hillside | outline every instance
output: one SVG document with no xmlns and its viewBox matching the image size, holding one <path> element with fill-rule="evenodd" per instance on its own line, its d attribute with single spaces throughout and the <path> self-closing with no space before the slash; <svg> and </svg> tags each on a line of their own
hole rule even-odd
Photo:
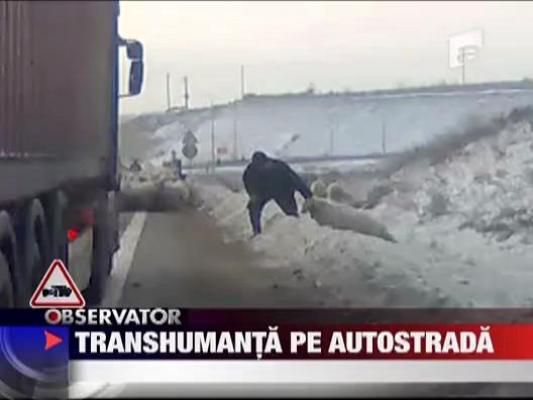
<svg viewBox="0 0 533 400">
<path fill-rule="evenodd" d="M 497 87 L 489 89 L 485 88 L 445 91 L 421 91 L 363 94 L 310 95 L 280 96 L 250 96 L 236 103 L 217 107 L 214 111 L 214 127 L 215 147 L 225 147 L 228 154 L 221 157 L 228 159 L 236 153 L 238 158 L 248 158 L 254 150 L 261 149 L 279 157 L 302 156 L 364 154 L 378 152 L 398 152 L 426 143 L 438 135 L 456 131 L 466 124 L 486 120 L 496 115 L 507 113 L 513 108 L 533 104 L 533 88 Z M 181 140 L 186 130 L 191 129 L 198 139 L 199 152 L 195 162 L 211 161 L 211 110 L 205 109 L 173 115 L 174 121 L 159 128 L 153 136 L 159 142 L 146 157 L 157 162 L 173 148 L 181 153 Z"/>
</svg>

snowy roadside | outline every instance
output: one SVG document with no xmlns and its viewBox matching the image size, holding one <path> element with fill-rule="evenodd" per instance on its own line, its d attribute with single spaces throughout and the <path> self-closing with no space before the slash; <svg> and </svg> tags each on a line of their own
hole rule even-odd
<svg viewBox="0 0 533 400">
<path fill-rule="evenodd" d="M 203 200 L 205 209 L 225 228 L 228 240 L 241 240 L 248 241 L 253 250 L 263 255 L 261 268 L 292 268 L 296 279 L 300 277 L 312 277 L 316 286 L 328 286 L 334 294 L 329 306 L 385 307 L 390 306 L 432 307 L 447 306 L 458 306 L 459 304 L 435 287 L 424 285 L 419 274 L 418 259 L 410 257 L 410 250 L 404 246 L 387 242 L 381 239 L 321 226 L 306 213 L 297 218 L 283 216 L 274 203 L 267 205 L 263 218 L 264 233 L 250 240 L 250 230 L 246 208 L 247 197 L 242 193 L 235 193 L 221 186 L 215 185 L 197 185 L 194 189 Z"/>
<path fill-rule="evenodd" d="M 297 219 L 283 216 L 274 204 L 268 204 L 264 214 L 264 234 L 251 240 L 244 192 L 235 193 L 220 185 L 195 185 L 195 189 L 205 208 L 226 230 L 229 240 L 247 240 L 254 250 L 264 255 L 264 267 L 297 268 L 295 274 L 314 276 L 316 284 L 332 286 L 337 297 L 332 303 L 348 306 L 479 307 L 533 306 L 533 188 L 531 169 L 533 165 L 533 135 L 528 123 L 513 126 L 492 137 L 473 142 L 434 166 L 413 162 L 393 174 L 387 182 L 393 188 L 369 213 L 387 226 L 400 243 L 396 244 L 352 232 L 340 231 L 319 225 L 305 213 Z M 350 192 L 350 180 L 337 182 Z"/>
<path fill-rule="evenodd" d="M 386 224 L 399 241 L 412 246 L 412 251 L 423 257 L 420 261 L 424 278 L 430 286 L 440 287 L 447 295 L 470 307 L 490 307 L 533 306 L 533 201 L 533 134 L 529 121 L 509 125 L 496 135 L 473 142 L 449 155 L 443 161 L 433 165 L 423 162 L 414 162 L 391 175 L 387 183 L 392 189 L 371 212 L 375 218 Z M 349 185 L 345 183 L 344 188 L 350 191 Z"/>
</svg>

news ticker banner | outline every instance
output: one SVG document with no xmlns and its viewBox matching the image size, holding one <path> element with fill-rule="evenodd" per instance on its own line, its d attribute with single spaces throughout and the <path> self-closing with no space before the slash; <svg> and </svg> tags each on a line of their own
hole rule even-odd
<svg viewBox="0 0 533 400">
<path fill-rule="evenodd" d="M 279 388 L 280 384 L 327 385 L 335 384 L 446 383 L 488 382 L 533 383 L 533 310 L 395 309 L 346 310 L 332 309 L 305 310 L 139 309 L 42 309 L 38 310 L 0 310 L 0 394 L 9 397 L 29 397 L 38 394 L 45 398 L 78 397 L 79 392 L 110 395 L 134 384 L 152 392 L 162 383 L 184 387 L 221 388 L 228 384 Z"/>
<path fill-rule="evenodd" d="M 381 322 L 364 317 L 365 313 L 351 310 L 253 310 L 145 309 L 96 309 L 0 310 L 2 355 L 20 370 L 30 371 L 32 377 L 39 377 L 42 371 L 63 371 L 70 360 L 290 360 L 533 360 L 533 323 L 527 310 L 519 310 L 525 322 L 509 321 L 502 322 L 495 318 L 472 318 L 475 322 L 424 322 L 411 311 L 397 310 L 397 315 L 403 314 L 400 322 L 393 322 L 388 318 Z M 407 322 L 409 312 L 413 322 Z"/>
<path fill-rule="evenodd" d="M 172 382 L 179 378 L 195 384 L 202 375 L 205 382 L 238 382 L 250 380 L 290 381 L 322 377 L 324 381 L 334 381 L 342 378 L 346 382 L 358 381 L 409 380 L 491 380 L 504 379 L 502 372 L 505 367 L 507 381 L 533 381 L 533 313 L 529 310 L 417 310 L 413 309 L 361 310 L 303 310 L 141 309 L 97 309 L 0 310 L 0 392 L 12 396 L 7 390 L 19 387 L 13 396 L 30 393 L 36 384 L 63 390 L 75 382 L 90 381 L 100 383 L 107 380 L 121 382 Z M 334 363 L 351 361 L 350 367 Z M 506 362 L 496 368 L 494 364 L 497 360 Z M 482 362 L 481 366 L 475 367 L 472 362 Z M 524 362 L 529 363 L 530 369 L 524 369 Z"/>
</svg>

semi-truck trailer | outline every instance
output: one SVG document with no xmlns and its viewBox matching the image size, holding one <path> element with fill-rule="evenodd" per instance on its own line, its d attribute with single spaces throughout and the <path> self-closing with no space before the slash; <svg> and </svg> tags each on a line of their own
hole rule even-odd
<svg viewBox="0 0 533 400">
<path fill-rule="evenodd" d="M 118 219 L 114 199 L 119 187 L 117 168 L 118 136 L 118 97 L 140 94 L 143 78 L 143 49 L 140 42 L 121 38 L 118 31 L 119 1 L 0 1 L 0 307 L 28 307 L 30 297 L 53 259 L 62 259 L 85 295 L 88 306 L 100 302 L 105 281 L 111 269 L 113 254 L 118 248 Z M 79 263 L 70 260 L 69 252 L 84 232 L 90 235 L 90 263 Z M 128 93 L 119 94 L 119 50 L 123 46 L 130 62 Z"/>
</svg>

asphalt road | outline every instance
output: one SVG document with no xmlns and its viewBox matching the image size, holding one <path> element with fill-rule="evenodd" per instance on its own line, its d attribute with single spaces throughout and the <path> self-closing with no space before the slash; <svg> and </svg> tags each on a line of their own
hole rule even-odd
<svg viewBox="0 0 533 400">
<path fill-rule="evenodd" d="M 207 215 L 195 210 L 187 210 L 174 213 L 156 213 L 148 214 L 137 244 L 120 297 L 115 292 L 115 297 L 119 299 L 117 306 L 130 307 L 203 307 L 207 308 L 226 307 L 315 307 L 324 305 L 329 294 L 327 288 L 316 288 L 311 278 L 303 278 L 294 274 L 294 269 L 267 269 L 258 267 L 258 255 L 253 253 L 242 243 L 224 243 L 223 233 Z M 121 225 L 123 232 L 131 220 L 131 215 L 123 215 Z M 133 246 L 131 242 L 125 246 Z"/>
<path fill-rule="evenodd" d="M 170 307 L 313 307 L 324 305 L 330 293 L 324 288 L 315 288 L 312 278 L 293 275 L 294 269 L 268 270 L 257 268 L 258 256 L 250 252 L 245 245 L 237 243 L 227 244 L 223 242 L 223 233 L 207 216 L 197 211 L 192 210 L 176 213 L 148 214 L 130 263 L 124 267 L 118 277 L 111 277 L 115 280 L 124 279 L 124 285 L 112 281 L 109 289 L 121 293 L 110 293 L 117 306 L 140 307 L 165 306 Z M 140 157 L 153 144 L 144 130 L 121 124 L 121 158 Z M 214 179 L 236 190 L 242 186 L 241 173 L 230 172 L 217 175 Z M 120 221 L 121 234 L 125 232 L 132 218 L 132 214 L 122 214 Z M 134 247 L 134 243 L 128 242 L 125 247 Z"/>
</svg>

